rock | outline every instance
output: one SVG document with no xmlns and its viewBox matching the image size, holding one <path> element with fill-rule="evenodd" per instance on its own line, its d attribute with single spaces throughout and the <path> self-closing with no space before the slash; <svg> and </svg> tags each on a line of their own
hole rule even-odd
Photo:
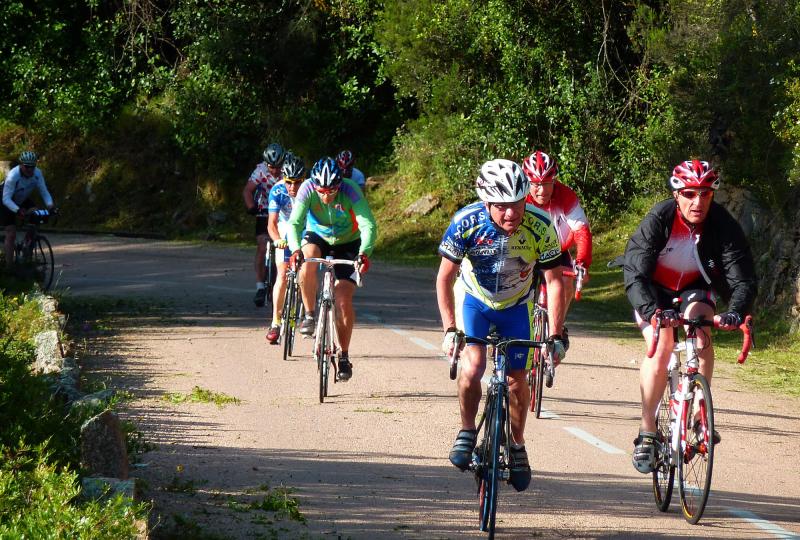
<svg viewBox="0 0 800 540">
<path fill-rule="evenodd" d="M 63 366 L 63 361 L 61 357 L 58 332 L 54 330 L 50 330 L 39 333 L 35 336 L 34 340 L 36 351 L 36 358 L 32 367 L 35 372 L 47 374 L 60 371 Z"/>
<path fill-rule="evenodd" d="M 106 389 L 91 394 L 80 397 L 72 402 L 71 408 L 74 410 L 87 408 L 97 410 L 104 408 L 116 393 L 114 389 Z"/>
<path fill-rule="evenodd" d="M 118 478 L 123 480 L 128 478 L 129 468 L 125 439 L 117 414 L 107 409 L 102 413 L 86 421 L 81 428 L 81 465 L 89 471 L 91 476 L 101 476 Z"/>
<path fill-rule="evenodd" d="M 428 214 L 437 207 L 440 203 L 439 199 L 430 194 L 428 194 L 420 198 L 406 208 L 404 211 L 404 216 L 423 216 Z"/>
</svg>

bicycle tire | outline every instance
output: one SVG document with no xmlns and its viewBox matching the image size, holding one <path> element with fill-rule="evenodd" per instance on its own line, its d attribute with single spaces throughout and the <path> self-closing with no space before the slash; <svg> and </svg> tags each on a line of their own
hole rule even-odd
<svg viewBox="0 0 800 540">
<path fill-rule="evenodd" d="M 696 524 L 702 516 L 709 496 L 713 469 L 714 447 L 713 437 L 714 423 L 713 403 L 709 384 L 702 374 L 696 373 L 690 380 L 688 392 L 692 395 L 691 400 L 684 402 L 681 426 L 681 441 L 687 442 L 677 463 L 681 501 L 684 518 L 691 524 Z M 701 441 L 697 439 L 694 428 L 694 416 L 698 412 L 704 436 Z"/>
<path fill-rule="evenodd" d="M 672 459 L 671 449 L 672 431 L 672 425 L 670 416 L 670 389 L 668 383 L 661 401 L 656 418 L 656 431 L 658 440 L 656 444 L 656 467 L 652 474 L 653 484 L 653 492 L 657 508 L 662 512 L 666 512 L 670 504 L 674 486 L 675 466 Z"/>
<path fill-rule="evenodd" d="M 289 355 L 292 357 L 296 338 L 298 326 L 304 315 L 304 311 L 299 289 L 295 288 L 295 314 L 291 322 L 291 330 L 289 336 Z"/>
<path fill-rule="evenodd" d="M 282 319 L 281 338 L 283 346 L 283 360 L 287 361 L 289 356 L 291 356 L 291 337 L 290 335 L 293 331 L 293 320 L 294 316 L 293 311 L 294 303 L 294 279 L 289 279 L 287 286 L 282 313 Z"/>
<path fill-rule="evenodd" d="M 481 423 L 484 426 L 482 440 L 476 451 L 478 458 L 478 463 L 475 470 L 476 481 L 478 485 L 479 517 L 479 527 L 481 531 L 485 531 L 488 525 L 490 490 L 488 478 L 490 469 L 488 465 L 491 463 L 491 441 L 489 436 L 491 431 L 489 426 L 494 415 L 494 401 L 487 398 L 485 405 Z"/>
<path fill-rule="evenodd" d="M 317 361 L 319 374 L 319 400 L 322 404 L 326 395 L 326 388 L 329 368 L 328 363 L 328 357 L 326 349 L 327 345 L 327 313 L 328 307 L 324 302 L 320 304 L 319 316 L 315 341 L 315 353 Z"/>
<path fill-rule="evenodd" d="M 32 254 L 32 262 L 34 266 L 35 278 L 39 284 L 43 291 L 47 291 L 52 284 L 54 273 L 54 258 L 52 248 L 50 242 L 45 236 L 37 235 L 35 239 Z"/>
<path fill-rule="evenodd" d="M 534 361 L 536 369 L 531 378 L 531 400 L 530 411 L 534 413 L 536 419 L 540 418 L 544 384 L 544 373 L 546 365 L 546 358 L 541 348 L 534 349 Z M 534 333 L 533 340 L 540 341 L 546 340 L 548 336 L 548 324 L 546 311 L 537 309 L 534 314 Z"/>
<path fill-rule="evenodd" d="M 501 463 L 500 454 L 501 435 L 503 427 L 503 395 L 495 390 L 489 397 L 493 404 L 490 417 L 488 416 L 486 425 L 487 433 L 486 438 L 488 450 L 487 460 L 485 464 L 484 485 L 482 491 L 483 495 L 481 503 L 481 530 L 487 532 L 490 539 L 494 538 Z"/>
</svg>

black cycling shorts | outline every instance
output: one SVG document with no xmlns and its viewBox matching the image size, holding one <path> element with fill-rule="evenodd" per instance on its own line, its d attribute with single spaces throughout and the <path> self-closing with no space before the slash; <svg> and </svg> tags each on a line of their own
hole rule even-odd
<svg viewBox="0 0 800 540">
<path fill-rule="evenodd" d="M 675 309 L 674 299 L 680 299 L 680 313 L 683 314 L 690 303 L 699 302 L 709 305 L 712 309 L 716 310 L 716 297 L 713 291 L 705 281 L 699 280 L 678 291 L 675 291 L 655 285 L 653 289 L 656 295 L 658 307 L 662 309 Z"/>
<path fill-rule="evenodd" d="M 335 245 L 331 245 L 318 235 L 312 232 L 306 231 L 303 237 L 303 245 L 308 244 L 312 244 L 320 248 L 321 252 L 320 258 L 324 258 L 330 255 L 334 258 L 341 259 L 355 260 L 359 252 L 361 240 L 359 239 L 349 242 Z M 334 266 L 334 274 L 337 280 L 346 279 L 355 283 L 354 272 L 354 266 L 338 264 Z"/>
<path fill-rule="evenodd" d="M 0 226 L 6 226 L 15 225 L 16 223 L 17 214 L 13 212 L 3 204 L 0 204 Z M 31 199 L 27 199 L 20 204 L 19 203 L 20 208 L 27 209 L 33 208 L 35 205 Z"/>
<path fill-rule="evenodd" d="M 256 237 L 263 235 L 268 234 L 268 220 L 267 216 L 257 216 L 256 219 L 255 233 Z"/>
</svg>

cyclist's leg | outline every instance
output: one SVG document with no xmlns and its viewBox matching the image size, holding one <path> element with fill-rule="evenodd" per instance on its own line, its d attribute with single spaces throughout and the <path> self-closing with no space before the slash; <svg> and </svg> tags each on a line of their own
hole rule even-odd
<svg viewBox="0 0 800 540">
<path fill-rule="evenodd" d="M 288 263 L 284 260 L 281 254 L 278 259 L 280 260 L 276 262 L 277 272 L 276 281 L 273 290 L 273 324 L 277 324 L 280 320 L 283 309 L 283 305 L 285 300 L 285 294 L 287 282 L 287 275 Z M 279 253 L 287 250 L 277 250 Z"/>
<path fill-rule="evenodd" d="M 338 279 L 335 284 L 334 288 L 335 294 L 336 324 L 336 328 L 339 340 L 340 349 L 345 356 L 347 355 L 355 321 L 355 312 L 353 306 L 353 297 L 355 292 L 356 286 L 352 281 L 345 279 Z"/>
<path fill-rule="evenodd" d="M 319 265 L 312 263 L 306 263 L 301 266 L 298 276 L 303 303 L 307 317 L 313 315 L 316 308 L 316 297 L 318 284 L 317 271 Z M 312 233 L 306 233 L 302 250 L 304 257 L 308 258 L 310 257 L 319 258 L 325 256 L 323 251 L 327 246 L 322 239 Z"/>
<path fill-rule="evenodd" d="M 715 313 L 716 304 L 713 292 L 707 289 L 691 288 L 681 292 L 681 310 L 685 318 L 696 318 L 702 316 L 708 319 L 712 319 Z M 703 374 L 710 385 L 713 373 L 715 355 L 713 345 L 711 331 L 705 328 L 697 331 L 697 342 L 698 354 L 700 362 L 699 371 Z"/>
<path fill-rule="evenodd" d="M 5 233 L 4 248 L 5 262 L 8 269 L 12 268 L 14 261 L 14 244 L 16 237 L 16 226 L 13 224 L 5 226 Z"/>
<path fill-rule="evenodd" d="M 267 230 L 267 217 L 256 217 L 256 252 L 254 262 L 254 266 L 257 283 L 263 284 L 266 277 L 265 256 L 266 258 L 266 247 L 268 239 Z"/>
<path fill-rule="evenodd" d="M 670 356 L 674 347 L 674 338 L 672 329 L 667 328 L 660 331 L 658 346 L 653 358 L 643 358 L 640 368 L 640 389 L 642 401 L 642 412 L 641 431 L 656 432 L 656 412 L 667 383 L 667 368 Z M 646 322 L 636 313 L 636 320 L 647 343 L 652 342 L 654 333 L 650 324 Z"/>
</svg>

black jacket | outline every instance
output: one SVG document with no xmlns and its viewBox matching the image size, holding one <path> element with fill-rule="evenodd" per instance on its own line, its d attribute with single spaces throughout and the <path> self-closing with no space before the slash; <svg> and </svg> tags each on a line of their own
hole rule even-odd
<svg viewBox="0 0 800 540">
<path fill-rule="evenodd" d="M 757 289 L 753 258 L 748 243 L 740 226 L 727 210 L 716 202 L 712 202 L 697 247 L 697 260 L 701 261 L 701 274 L 717 294 L 729 303 L 729 309 L 743 315 L 750 313 Z M 675 200 L 671 198 L 657 204 L 649 211 L 627 243 L 624 259 L 624 283 L 627 296 L 634 309 L 646 320 L 650 319 L 658 307 L 651 277 L 654 272 L 659 254 L 668 241 L 677 208 Z"/>
</svg>

